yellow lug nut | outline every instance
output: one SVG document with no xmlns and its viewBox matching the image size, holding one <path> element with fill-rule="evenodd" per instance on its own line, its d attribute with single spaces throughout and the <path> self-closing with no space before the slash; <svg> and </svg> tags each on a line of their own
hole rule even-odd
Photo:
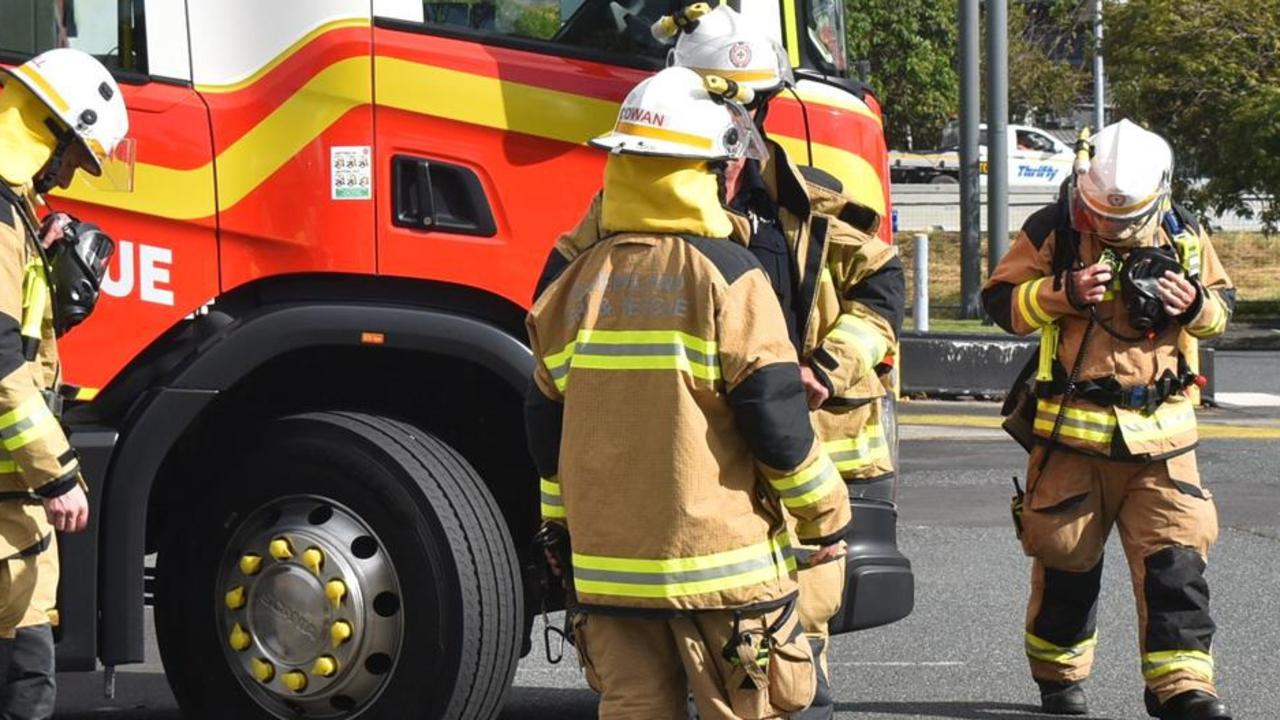
<svg viewBox="0 0 1280 720">
<path fill-rule="evenodd" d="M 273 558 L 279 561 L 283 561 L 293 557 L 293 552 L 290 544 L 287 538 L 279 537 L 270 541 L 269 548 L 269 552 Z"/>
<path fill-rule="evenodd" d="M 237 610 L 241 608 L 245 605 L 245 590 L 243 586 L 236 586 L 226 593 L 225 598 L 226 607 L 231 610 Z"/>
<path fill-rule="evenodd" d="M 242 556 L 239 562 L 239 568 L 242 574 L 249 576 L 255 575 L 260 571 L 263 559 L 260 555 L 254 554 L 247 554 Z"/>
<path fill-rule="evenodd" d="M 353 633 L 350 623 L 340 620 L 333 623 L 331 630 L 331 638 L 333 647 L 337 648 L 350 639 Z"/>
<path fill-rule="evenodd" d="M 281 678 L 282 683 L 290 690 L 296 693 L 302 692 L 307 688 L 308 680 L 307 675 L 301 671 L 295 670 L 284 673 Z"/>
<path fill-rule="evenodd" d="M 347 587 L 343 581 L 339 579 L 334 579 L 327 582 L 325 586 L 325 594 L 335 609 L 339 608 L 347 593 Z"/>
<path fill-rule="evenodd" d="M 257 680 L 262 683 L 268 683 L 274 678 L 275 670 L 273 666 L 269 661 L 259 658 L 253 658 L 251 661 L 251 669 L 252 673 Z"/>
<path fill-rule="evenodd" d="M 327 678 L 332 676 L 336 673 L 338 666 L 337 661 L 333 656 L 321 656 L 315 660 L 312 669 L 312 673 L 318 676 Z"/>
<path fill-rule="evenodd" d="M 235 623 L 231 631 L 229 637 L 229 643 L 232 649 L 238 652 L 242 652 L 250 647 L 252 639 L 250 635 L 245 631 L 239 623 Z"/>
<path fill-rule="evenodd" d="M 322 551 L 315 547 L 310 547 L 302 553 L 302 564 L 318 576 L 322 569 L 324 562 L 324 556 Z"/>
</svg>

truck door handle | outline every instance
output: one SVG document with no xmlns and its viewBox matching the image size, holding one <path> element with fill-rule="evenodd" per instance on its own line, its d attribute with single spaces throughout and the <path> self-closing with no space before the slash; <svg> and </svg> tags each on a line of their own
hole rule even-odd
<svg viewBox="0 0 1280 720">
<path fill-rule="evenodd" d="M 414 156 L 398 155 L 393 157 L 393 225 L 424 231 L 435 231 L 491 237 L 497 233 L 489 201 L 475 172 L 465 167 Z"/>
</svg>

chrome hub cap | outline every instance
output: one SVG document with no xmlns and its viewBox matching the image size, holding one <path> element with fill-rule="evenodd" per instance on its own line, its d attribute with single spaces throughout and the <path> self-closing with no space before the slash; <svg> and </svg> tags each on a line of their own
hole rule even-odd
<svg viewBox="0 0 1280 720">
<path fill-rule="evenodd" d="M 279 499 L 253 512 L 234 535 L 222 560 L 219 582 L 218 614 L 224 650 L 233 673 L 257 703 L 280 718 L 332 718 L 353 716 L 376 700 L 393 671 L 403 635 L 400 584 L 381 540 L 351 510 L 321 498 L 296 496 Z"/>
</svg>

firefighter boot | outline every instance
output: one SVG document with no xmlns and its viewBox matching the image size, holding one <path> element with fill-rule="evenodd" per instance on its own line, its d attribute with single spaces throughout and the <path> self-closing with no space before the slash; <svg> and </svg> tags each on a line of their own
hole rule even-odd
<svg viewBox="0 0 1280 720">
<path fill-rule="evenodd" d="M 1160 720 L 1232 720 L 1224 702 L 1219 698 L 1204 691 L 1194 690 L 1178 694 L 1162 705 L 1154 693 L 1147 689 L 1144 694 L 1144 700 L 1149 715 Z"/>
<path fill-rule="evenodd" d="M 1084 715 L 1088 713 L 1086 696 L 1081 684 L 1077 682 L 1067 682 L 1037 681 L 1041 695 L 1041 708 L 1044 713 L 1055 715 Z"/>
</svg>

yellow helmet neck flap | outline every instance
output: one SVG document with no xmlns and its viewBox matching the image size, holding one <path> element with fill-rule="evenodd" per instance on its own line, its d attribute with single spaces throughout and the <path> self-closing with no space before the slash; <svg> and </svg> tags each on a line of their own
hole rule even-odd
<svg viewBox="0 0 1280 720">
<path fill-rule="evenodd" d="M 28 185 L 52 157 L 58 141 L 44 122 L 50 115 L 45 105 L 18 82 L 9 81 L 0 92 L 0 177 L 11 186 L 18 187 Z"/>
<path fill-rule="evenodd" d="M 633 232 L 649 232 L 661 234 L 691 234 L 705 237 L 724 238 L 730 235 L 732 226 L 720 203 L 717 179 L 704 160 L 623 154 L 611 154 L 606 161 L 601 218 L 604 233 Z"/>
</svg>

